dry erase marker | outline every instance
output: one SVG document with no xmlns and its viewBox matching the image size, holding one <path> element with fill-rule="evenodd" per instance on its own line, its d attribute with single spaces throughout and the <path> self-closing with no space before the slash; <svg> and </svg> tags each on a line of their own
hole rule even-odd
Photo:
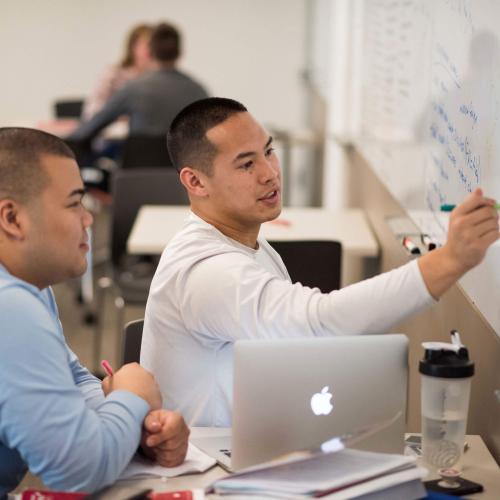
<svg viewBox="0 0 500 500">
<path fill-rule="evenodd" d="M 450 212 L 455 209 L 456 205 L 452 204 L 442 204 L 440 207 L 440 211 L 445 212 Z M 494 207 L 496 210 L 500 210 L 500 204 L 495 204 Z"/>
<path fill-rule="evenodd" d="M 114 373 L 112 368 L 108 361 L 107 360 L 103 360 L 102 359 L 101 364 L 108 376 L 113 376 Z"/>
<path fill-rule="evenodd" d="M 406 237 L 404 237 L 402 243 L 405 248 L 413 255 L 420 255 L 420 250 L 417 245 L 416 245 L 412 242 L 410 238 Z"/>
<path fill-rule="evenodd" d="M 426 247 L 429 252 L 437 247 L 437 244 L 426 234 L 422 234 L 421 236 L 421 240 L 422 242 Z"/>
</svg>

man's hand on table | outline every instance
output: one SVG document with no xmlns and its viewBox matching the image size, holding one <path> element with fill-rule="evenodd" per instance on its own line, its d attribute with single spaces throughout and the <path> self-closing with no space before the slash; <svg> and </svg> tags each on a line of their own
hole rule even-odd
<svg viewBox="0 0 500 500">
<path fill-rule="evenodd" d="M 141 442 L 141 447 L 146 456 L 156 461 L 161 465 L 167 467 L 173 467 L 182 464 L 186 456 L 188 447 L 188 440 L 190 432 L 183 418 L 179 413 L 163 409 L 158 409 L 151 412 L 145 417 Z"/>
</svg>

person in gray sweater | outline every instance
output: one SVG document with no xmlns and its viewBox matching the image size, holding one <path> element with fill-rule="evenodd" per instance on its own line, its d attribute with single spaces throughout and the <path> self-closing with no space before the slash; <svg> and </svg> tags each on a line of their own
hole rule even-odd
<svg viewBox="0 0 500 500">
<path fill-rule="evenodd" d="M 165 23 L 161 23 L 154 29 L 151 39 L 151 52 L 156 64 L 156 69 L 128 83 L 114 94 L 100 111 L 89 120 L 84 122 L 71 134 L 66 138 L 72 141 L 87 141 L 93 139 L 103 128 L 121 116 L 129 116 L 129 135 L 160 135 L 166 133 L 173 119 L 179 111 L 192 102 L 209 96 L 204 87 L 186 74 L 176 69 L 176 63 L 179 57 L 181 48 L 181 36 L 175 27 Z"/>
</svg>

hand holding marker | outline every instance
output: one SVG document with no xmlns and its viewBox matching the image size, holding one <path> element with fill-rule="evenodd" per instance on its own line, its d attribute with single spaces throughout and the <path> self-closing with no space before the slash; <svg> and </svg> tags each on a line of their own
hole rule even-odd
<svg viewBox="0 0 500 500">
<path fill-rule="evenodd" d="M 421 254 L 420 248 L 407 236 L 405 236 L 402 241 L 403 245 L 409 253 L 416 256 Z M 427 234 L 421 234 L 420 237 L 422 244 L 426 247 L 428 251 L 434 250 L 437 246 L 437 243 L 432 240 Z M 440 205 L 440 212 L 451 212 L 455 209 L 457 205 L 453 204 L 444 204 Z M 491 199 L 487 201 L 491 203 L 486 203 L 478 207 L 479 208 L 490 205 L 496 210 L 500 210 L 500 204 L 492 202 L 495 201 Z"/>
</svg>

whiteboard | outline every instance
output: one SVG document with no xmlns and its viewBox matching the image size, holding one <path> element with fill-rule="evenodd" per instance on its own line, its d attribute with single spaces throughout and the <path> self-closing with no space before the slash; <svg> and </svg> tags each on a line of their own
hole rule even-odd
<svg viewBox="0 0 500 500">
<path fill-rule="evenodd" d="M 364 0 L 362 12 L 364 29 L 362 57 L 361 128 L 356 145 L 380 178 L 422 231 L 428 233 L 442 243 L 446 238 L 448 215 L 439 211 L 440 204 L 456 204 L 479 185 L 488 196 L 500 199 L 500 53 L 499 45 L 500 27 L 500 0 Z M 497 241 L 489 250 L 483 263 L 460 280 L 460 285 L 497 333 L 500 333 L 500 245 Z"/>
</svg>

